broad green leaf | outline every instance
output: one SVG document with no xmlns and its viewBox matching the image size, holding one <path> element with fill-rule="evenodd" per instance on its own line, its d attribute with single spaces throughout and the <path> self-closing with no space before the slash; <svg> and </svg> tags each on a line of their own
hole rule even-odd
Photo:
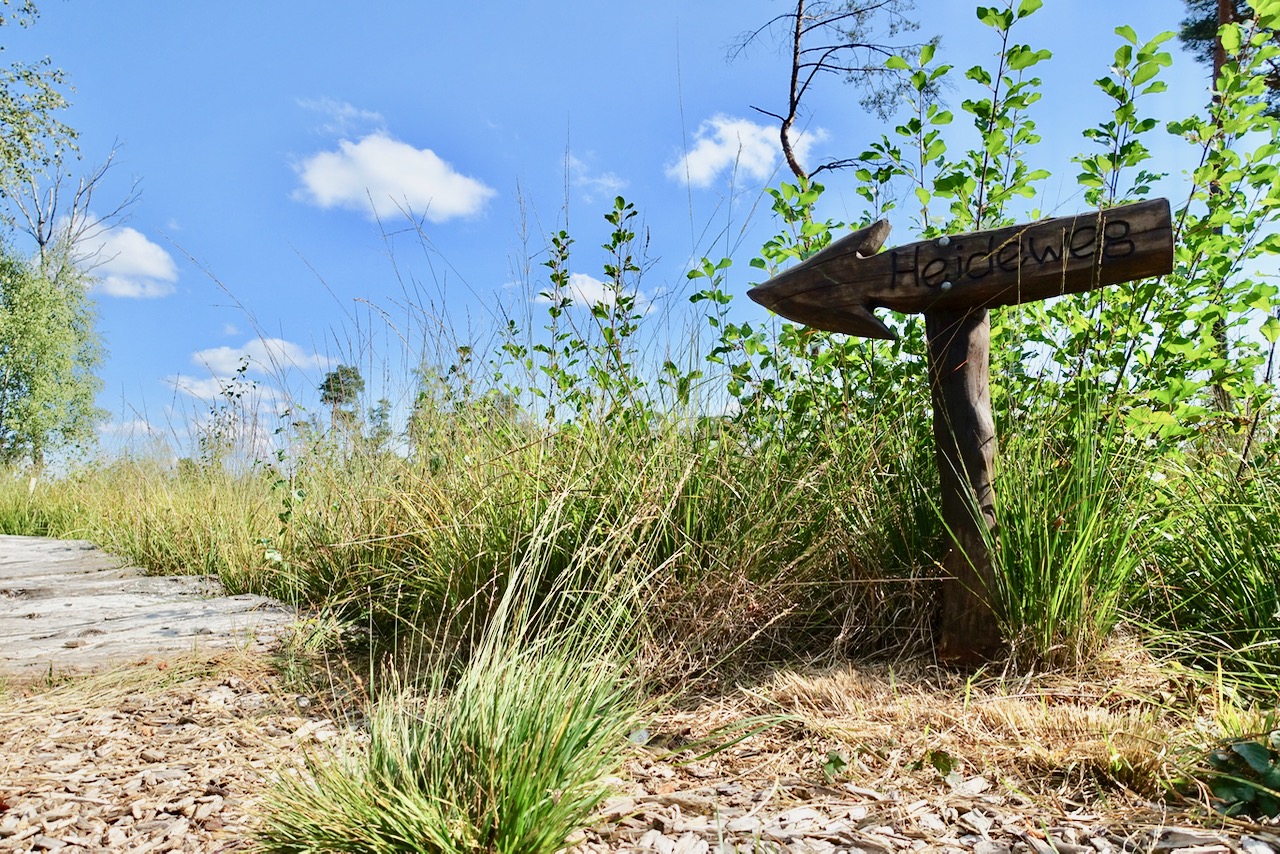
<svg viewBox="0 0 1280 854">
<path fill-rule="evenodd" d="M 1136 46 L 1138 42 L 1137 34 L 1131 26 L 1127 25 L 1123 25 L 1115 29 L 1115 33 L 1123 38 L 1131 44 Z"/>
<path fill-rule="evenodd" d="M 1017 46 L 1010 50 L 1008 58 L 1009 67 L 1013 70 L 1020 71 L 1035 65 L 1040 62 L 1051 58 L 1052 54 L 1047 49 L 1033 50 L 1026 46 Z M 1030 82 L 1037 83 L 1040 81 L 1036 80 Z"/>
<path fill-rule="evenodd" d="M 1232 55 L 1238 52 L 1241 46 L 1242 40 L 1241 28 L 1235 24 L 1228 24 L 1219 29 L 1219 39 L 1224 50 L 1228 55 Z"/>
<path fill-rule="evenodd" d="M 1246 803 L 1252 801 L 1255 795 L 1255 791 L 1252 787 L 1245 783 L 1233 781 L 1216 781 L 1210 786 L 1215 796 L 1230 803 Z"/>
<path fill-rule="evenodd" d="M 980 7 L 976 9 L 977 18 L 984 24 L 1004 33 L 1009 29 L 1014 19 L 1014 12 L 1010 10 L 1004 10 L 994 7 Z"/>
<path fill-rule="evenodd" d="M 1133 78 L 1133 85 L 1140 86 L 1154 78 L 1158 74 L 1160 69 L 1159 65 L 1153 62 L 1148 62 L 1138 66 Z"/>
<path fill-rule="evenodd" d="M 1266 746 L 1252 741 L 1237 742 L 1231 745 L 1231 750 L 1244 759 L 1250 768 L 1259 774 L 1265 773 L 1272 768 L 1270 752 Z"/>
<path fill-rule="evenodd" d="M 1251 4 L 1262 27 L 1269 29 L 1274 29 L 1280 26 L 1280 0 L 1254 0 Z"/>
<path fill-rule="evenodd" d="M 992 78 L 989 72 L 981 66 L 974 66 L 965 73 L 966 78 L 974 81 L 982 85 L 986 86 L 991 84 Z"/>
</svg>

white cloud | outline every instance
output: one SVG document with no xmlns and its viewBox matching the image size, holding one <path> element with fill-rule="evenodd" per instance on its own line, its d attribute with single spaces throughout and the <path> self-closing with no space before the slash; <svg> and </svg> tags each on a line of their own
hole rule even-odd
<svg viewBox="0 0 1280 854">
<path fill-rule="evenodd" d="M 173 374 L 163 378 L 163 382 L 171 386 L 178 391 L 197 399 L 205 401 L 213 401 L 223 397 L 234 388 L 235 378 L 214 376 L 205 378 L 197 378 L 182 374 Z"/>
<path fill-rule="evenodd" d="M 228 323 L 223 325 L 223 334 L 228 335 L 236 335 L 240 333 L 238 327 L 230 323 Z"/>
<path fill-rule="evenodd" d="M 436 223 L 477 214 L 497 192 L 476 179 L 463 175 L 429 149 L 419 149 L 390 137 L 383 132 L 374 132 L 354 142 L 345 139 L 338 142 L 338 150 L 316 153 L 296 166 L 303 186 L 293 194 L 295 198 L 324 208 L 341 207 L 360 211 L 371 217 L 389 218 L 409 211 Z"/>
<path fill-rule="evenodd" d="M 322 114 L 327 119 L 315 129 L 320 133 L 337 136 L 348 136 L 382 130 L 385 126 L 384 117 L 378 112 L 361 109 L 347 102 L 326 97 L 315 99 L 300 99 L 296 102 L 303 108 Z"/>
<path fill-rule="evenodd" d="M 563 293 L 570 298 L 574 306 L 589 307 L 597 305 L 612 306 L 616 303 L 618 294 L 610 285 L 587 274 L 571 273 L 567 285 Z M 636 293 L 636 306 L 643 311 L 647 310 L 651 300 L 642 293 Z M 549 304 L 552 300 L 548 292 L 544 291 L 535 296 L 535 302 Z"/>
<path fill-rule="evenodd" d="M 335 360 L 281 338 L 256 338 L 238 347 L 224 346 L 195 351 L 190 358 L 193 363 L 207 369 L 210 375 L 202 377 L 178 373 L 165 377 L 164 382 L 190 397 L 211 402 L 226 397 L 229 393 L 246 394 L 257 404 L 284 400 L 287 396 L 281 391 L 252 377 L 279 378 L 292 369 L 309 370 L 330 368 Z M 242 365 L 246 367 L 244 374 L 239 373 Z"/>
<path fill-rule="evenodd" d="M 666 175 L 673 180 L 686 181 L 693 186 L 703 188 L 710 186 L 725 172 L 732 170 L 758 181 L 767 180 L 773 173 L 782 157 L 777 128 L 758 124 L 746 119 L 717 115 L 702 122 L 695 133 L 695 146 L 666 170 Z M 792 143 L 797 159 L 805 161 L 813 145 L 829 138 L 822 128 L 796 134 Z"/>
<path fill-rule="evenodd" d="M 583 160 L 571 154 L 569 158 L 568 165 L 571 184 L 582 191 L 584 201 L 591 202 L 598 196 L 617 196 L 629 183 L 612 172 L 607 172 L 596 174 L 591 173 L 588 164 Z"/>
<path fill-rule="evenodd" d="M 256 338 L 239 347 L 222 346 L 198 351 L 192 354 L 192 360 L 195 364 L 207 367 L 215 377 L 230 378 L 238 372 L 242 364 L 247 364 L 247 371 L 259 374 L 279 373 L 290 368 L 309 369 L 313 368 L 328 369 L 333 362 L 330 358 L 314 352 L 310 352 L 298 344 L 277 338 Z"/>
<path fill-rule="evenodd" d="M 171 255 L 134 228 L 122 226 L 101 227 L 92 219 L 83 232 L 85 236 L 80 260 L 96 279 L 94 290 L 112 296 L 130 298 L 154 298 L 166 296 L 175 290 L 174 285 L 178 278 L 178 268 Z"/>
<path fill-rule="evenodd" d="M 616 302 L 616 293 L 601 281 L 587 274 L 571 273 L 566 287 L 562 293 L 572 300 L 573 304 L 581 306 L 592 306 L 597 304 L 612 305 Z M 548 290 L 538 293 L 535 302 L 547 304 L 552 303 L 552 295 Z"/>
<path fill-rule="evenodd" d="M 249 409 L 254 408 L 260 404 L 282 400 L 286 397 L 283 391 L 253 380 L 245 381 L 237 376 L 213 376 L 201 378 L 179 373 L 164 377 L 162 381 L 176 390 L 201 401 L 211 402 L 233 396 Z"/>
</svg>

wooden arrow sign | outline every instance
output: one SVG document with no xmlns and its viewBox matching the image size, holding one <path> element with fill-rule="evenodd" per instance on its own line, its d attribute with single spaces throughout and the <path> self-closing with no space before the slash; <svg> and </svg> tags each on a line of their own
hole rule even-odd
<svg viewBox="0 0 1280 854">
<path fill-rule="evenodd" d="M 1081 215 L 937 239 L 880 252 L 890 230 L 884 220 L 841 238 L 820 252 L 748 292 L 751 298 L 785 317 L 813 327 L 872 338 L 894 338 L 893 334 L 871 311 L 880 306 L 907 313 L 924 313 L 942 515 L 953 542 L 944 558 L 938 636 L 938 658 L 959 663 L 977 663 L 998 653 L 1002 641 L 994 597 L 997 581 L 988 543 L 997 520 L 993 475 L 997 442 L 990 400 L 989 353 L 989 308 L 1048 298 L 1171 272 L 1174 252 L 1169 203 L 1161 199 Z"/>
<path fill-rule="evenodd" d="M 880 252 L 891 228 L 884 219 L 839 239 L 820 252 L 747 292 L 752 299 L 789 319 L 820 329 L 889 340 L 896 337 L 871 311 L 881 307 L 905 313 L 970 310 L 1022 303 L 1168 273 L 1173 267 L 1173 243 L 1170 208 L 1165 198 L 1083 214 L 979 232 L 947 236 Z"/>
</svg>

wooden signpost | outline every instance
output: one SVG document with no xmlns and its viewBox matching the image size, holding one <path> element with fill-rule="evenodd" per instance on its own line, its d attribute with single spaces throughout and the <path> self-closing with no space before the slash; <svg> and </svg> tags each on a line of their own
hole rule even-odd
<svg viewBox="0 0 1280 854">
<path fill-rule="evenodd" d="M 940 657 L 966 664 L 987 659 L 1000 650 L 1001 640 L 994 607 L 995 571 L 986 543 L 996 522 L 993 475 L 996 441 L 989 391 L 989 309 L 1167 274 L 1174 266 L 1171 215 L 1167 200 L 1159 199 L 1073 216 L 967 234 L 946 236 L 880 252 L 891 228 L 884 220 L 845 236 L 799 264 L 749 291 L 749 297 L 786 318 L 820 329 L 879 339 L 896 337 L 872 312 L 877 308 L 924 314 L 943 517 L 955 543 L 944 559 L 945 580 L 938 637 Z"/>
</svg>

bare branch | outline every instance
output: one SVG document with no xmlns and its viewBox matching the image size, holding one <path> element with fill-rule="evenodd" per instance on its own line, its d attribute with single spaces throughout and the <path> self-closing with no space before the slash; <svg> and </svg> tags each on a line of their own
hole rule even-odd
<svg viewBox="0 0 1280 854">
<path fill-rule="evenodd" d="M 795 155 L 790 136 L 790 131 L 799 110 L 803 88 L 798 86 L 800 70 L 800 58 L 803 42 L 805 0 L 796 0 L 795 26 L 792 44 L 792 65 L 790 79 L 789 110 L 780 127 L 780 142 L 784 157 L 793 174 L 802 181 L 807 179 L 807 174 Z"/>
<path fill-rule="evenodd" d="M 757 107 L 753 109 L 778 121 L 782 153 L 792 173 L 801 181 L 811 176 L 799 161 L 794 148 L 792 131 L 813 84 L 821 74 L 835 74 L 869 92 L 864 101 L 881 111 L 885 91 L 883 59 L 913 45 L 894 42 L 894 36 L 919 28 L 906 14 L 914 8 L 913 0 L 794 0 L 793 10 L 776 16 L 742 38 L 729 55 L 734 59 L 768 32 L 776 32 L 785 24 L 785 36 L 778 34 L 791 59 L 786 111 L 773 112 Z M 828 164 L 816 171 L 839 167 Z"/>
<path fill-rule="evenodd" d="M 785 117 L 756 106 L 752 105 L 749 107 L 755 111 L 781 122 L 786 120 Z"/>
<path fill-rule="evenodd" d="M 811 53 L 824 53 L 838 51 L 855 51 L 860 50 L 878 54 L 884 56 L 890 56 L 897 52 L 897 49 L 892 49 L 884 45 L 857 43 L 839 43 L 805 48 L 802 52 L 802 56 Z"/>
<path fill-rule="evenodd" d="M 860 162 L 855 158 L 841 158 L 827 161 L 819 166 L 811 172 L 811 177 L 816 176 L 825 171 L 833 171 L 853 167 Z"/>
<path fill-rule="evenodd" d="M 112 260 L 101 256 L 101 236 L 126 220 L 130 209 L 140 196 L 139 182 L 135 179 L 129 190 L 120 200 L 105 211 L 93 211 L 95 194 L 114 165 L 118 148 L 113 148 L 105 160 L 71 183 L 72 176 L 63 156 L 55 157 L 43 173 L 30 172 L 25 176 L 23 192 L 10 194 L 7 198 L 22 231 L 29 235 L 35 243 L 38 262 L 49 281 L 59 281 L 68 267 L 85 274 Z"/>
<path fill-rule="evenodd" d="M 745 50 L 763 34 L 780 22 L 792 18 L 793 13 L 783 13 L 773 18 L 757 29 L 739 36 L 737 43 L 730 50 L 727 57 L 732 62 L 745 52 Z"/>
</svg>

